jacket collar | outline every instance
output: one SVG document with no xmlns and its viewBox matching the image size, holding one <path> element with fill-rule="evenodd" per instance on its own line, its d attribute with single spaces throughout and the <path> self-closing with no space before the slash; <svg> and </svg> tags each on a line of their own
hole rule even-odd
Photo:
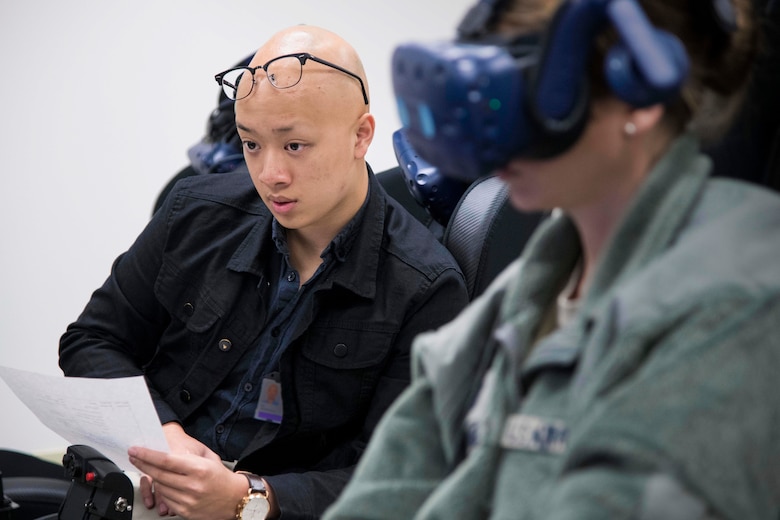
<svg viewBox="0 0 780 520">
<path fill-rule="evenodd" d="M 367 164 L 367 174 L 369 178 L 369 194 L 367 202 L 359 211 L 358 220 L 346 226 L 352 226 L 345 237 L 340 233 L 330 245 L 335 259 L 343 262 L 342 268 L 333 270 L 332 275 L 322 282 L 322 288 L 330 288 L 334 285 L 339 285 L 360 296 L 372 299 L 376 293 L 377 275 L 380 249 L 384 233 L 386 210 L 386 195 L 371 169 Z M 263 204 L 256 222 L 252 227 L 227 264 L 228 269 L 239 272 L 247 272 L 263 278 L 265 271 L 265 263 L 263 259 L 276 247 L 272 239 L 273 216 Z"/>
<path fill-rule="evenodd" d="M 384 236 L 387 201 L 387 195 L 379 183 L 371 168 L 367 164 L 367 173 L 369 180 L 369 195 L 362 220 L 352 232 L 355 234 L 351 248 L 347 253 L 336 251 L 335 255 L 343 260 L 342 268 L 335 270 L 332 277 L 325 281 L 323 287 L 328 289 L 334 285 L 339 285 L 362 297 L 372 298 L 376 295 L 380 252 Z M 346 244 L 337 244 L 337 249 Z"/>
</svg>

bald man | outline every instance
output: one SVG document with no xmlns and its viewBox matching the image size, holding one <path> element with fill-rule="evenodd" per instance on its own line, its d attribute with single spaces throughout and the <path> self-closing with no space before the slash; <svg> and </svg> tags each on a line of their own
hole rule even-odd
<svg viewBox="0 0 780 520">
<path fill-rule="evenodd" d="M 314 518 L 320 516 L 345 485 L 379 418 L 409 381 L 409 347 L 415 335 L 450 321 L 468 302 L 463 277 L 454 260 L 429 232 L 385 193 L 364 158 L 374 135 L 374 119 L 369 110 L 368 85 L 360 59 L 352 47 L 336 35 L 318 27 L 296 26 L 279 32 L 258 50 L 249 66 L 216 75 L 228 96 L 235 100 L 236 123 L 242 142 L 248 172 L 198 176 L 179 182 L 133 245 L 116 260 L 108 278 L 60 340 L 60 364 L 66 375 L 89 377 L 145 376 L 170 447 L 169 454 L 134 446 L 129 459 L 147 477 L 141 482 L 145 506 L 190 519 Z M 234 473 L 222 461 L 235 461 Z"/>
</svg>

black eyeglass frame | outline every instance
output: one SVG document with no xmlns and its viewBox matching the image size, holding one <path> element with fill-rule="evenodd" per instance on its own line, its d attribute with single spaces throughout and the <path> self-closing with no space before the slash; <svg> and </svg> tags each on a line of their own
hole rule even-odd
<svg viewBox="0 0 780 520">
<path fill-rule="evenodd" d="M 255 83 L 255 72 L 261 68 L 267 75 L 267 68 L 274 62 L 281 59 L 293 57 L 300 61 L 301 69 L 301 74 L 297 81 L 291 85 L 284 87 L 278 87 L 268 78 L 274 88 L 282 89 L 291 88 L 299 83 L 303 75 L 303 67 L 308 59 L 327 66 L 346 74 L 358 81 L 360 85 L 365 106 L 369 104 L 369 101 L 363 80 L 356 74 L 338 65 L 308 53 L 292 53 L 275 57 L 267 62 L 263 65 L 255 67 L 244 66 L 234 67 L 219 73 L 214 76 L 216 81 L 224 90 L 224 84 L 223 79 L 225 75 L 236 70 L 245 70 L 249 71 L 252 77 L 252 86 L 246 95 L 235 100 L 243 99 L 251 94 Z M 237 91 L 236 87 L 229 85 L 232 87 Z"/>
</svg>

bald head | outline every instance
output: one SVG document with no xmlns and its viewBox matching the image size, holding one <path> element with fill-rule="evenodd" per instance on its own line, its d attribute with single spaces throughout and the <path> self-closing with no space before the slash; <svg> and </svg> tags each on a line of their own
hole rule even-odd
<svg viewBox="0 0 780 520">
<path fill-rule="evenodd" d="M 276 33 L 257 51 L 250 64 L 251 67 L 261 66 L 279 56 L 296 53 L 308 53 L 345 69 L 359 77 L 362 81 L 368 98 L 368 84 L 363 64 L 354 48 L 337 34 L 317 26 L 299 25 L 284 29 Z M 350 75 L 309 59 L 304 66 L 301 83 L 303 88 L 319 85 L 321 91 L 330 90 L 326 87 L 335 85 L 338 90 L 345 89 L 351 84 L 359 90 L 358 102 L 363 100 L 359 82 Z M 363 111 L 367 111 L 368 107 L 363 101 Z"/>
<path fill-rule="evenodd" d="M 339 36 L 322 28 L 302 25 L 282 30 L 274 35 L 257 51 L 249 66 L 257 69 L 250 81 L 238 80 L 238 88 L 251 87 L 235 103 L 236 125 L 243 145 L 246 164 L 259 194 L 276 218 L 288 231 L 287 240 L 301 240 L 320 253 L 344 225 L 354 216 L 365 201 L 369 182 L 365 157 L 374 135 L 375 123 L 363 95 L 360 81 L 365 85 L 365 72 L 356 51 Z M 304 60 L 296 55 L 307 54 Z"/>
</svg>

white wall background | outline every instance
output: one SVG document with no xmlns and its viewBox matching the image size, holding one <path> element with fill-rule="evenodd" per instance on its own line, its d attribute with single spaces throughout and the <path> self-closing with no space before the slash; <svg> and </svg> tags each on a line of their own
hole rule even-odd
<svg viewBox="0 0 780 520">
<path fill-rule="evenodd" d="M 57 354 L 59 337 L 106 277 L 113 259 L 127 248 L 148 220 L 156 197 L 167 181 L 187 163 L 186 149 L 202 137 L 208 115 L 215 106 L 219 90 L 212 76 L 255 51 L 274 31 L 303 22 L 331 29 L 352 43 L 363 58 L 371 84 L 372 110 L 377 119 L 377 135 L 368 158 L 376 172 L 395 165 L 390 134 L 399 126 L 392 94 L 389 67 L 393 47 L 403 41 L 449 38 L 472 0 L 67 0 L 0 0 L 0 263 L 0 365 L 58 375 Z M 65 449 L 67 442 L 44 427 L 0 380 L 0 448 L 39 453 Z"/>
</svg>

